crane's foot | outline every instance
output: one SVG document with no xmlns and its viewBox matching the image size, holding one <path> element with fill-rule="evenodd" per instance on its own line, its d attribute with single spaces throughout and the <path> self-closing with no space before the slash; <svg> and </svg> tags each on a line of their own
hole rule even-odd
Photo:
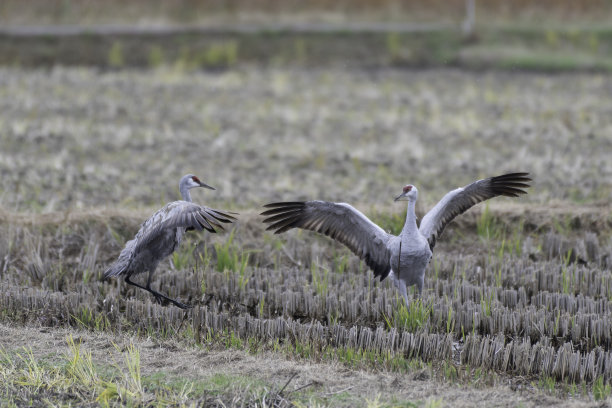
<svg viewBox="0 0 612 408">
<path fill-rule="evenodd" d="M 191 305 L 182 303 L 174 300 L 170 300 L 173 304 L 182 309 L 188 309 L 194 307 Z"/>
<path fill-rule="evenodd" d="M 154 294 L 157 303 L 164 306 L 168 304 L 169 303 L 171 303 L 178 307 L 182 309 L 186 309 L 194 307 L 191 305 L 185 304 L 175 300 L 166 297 L 162 295 L 158 295 Z"/>
<path fill-rule="evenodd" d="M 164 303 L 165 299 L 161 296 L 154 294 L 155 299 L 156 303 L 161 304 L 159 305 L 164 305 Z"/>
</svg>

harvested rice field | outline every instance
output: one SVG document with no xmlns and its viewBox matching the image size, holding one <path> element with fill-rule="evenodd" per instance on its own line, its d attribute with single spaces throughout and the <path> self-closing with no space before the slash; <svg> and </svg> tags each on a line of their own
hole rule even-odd
<svg viewBox="0 0 612 408">
<path fill-rule="evenodd" d="M 492 71 L 377 69 L 239 67 L 221 71 L 191 71 L 175 66 L 149 70 L 102 70 L 90 68 L 0 69 L 0 406 L 10 405 L 259 406 L 469 407 L 478 404 L 513 407 L 552 406 L 607 406 L 612 389 L 612 100 L 612 76 L 594 73 L 547 74 Z M 392 201 L 406 183 L 420 188 L 417 213 L 420 217 L 447 192 L 477 179 L 513 171 L 529 171 L 534 180 L 528 194 L 519 198 L 497 198 L 473 208 L 450 224 L 436 246 L 420 300 L 411 287 L 409 308 L 388 279 L 380 283 L 360 260 L 343 246 L 312 232 L 293 230 L 279 236 L 266 232 L 260 213 L 267 202 L 315 199 L 349 202 L 389 232 L 400 232 L 407 205 Z M 103 273 L 148 216 L 167 202 L 179 198 L 178 180 L 184 173 L 193 173 L 217 189 L 191 191 L 195 202 L 240 213 L 237 222 L 221 234 L 190 232 L 177 252 L 160 264 L 151 286 L 194 307 L 186 310 L 156 303 L 153 296 L 118 279 L 103 280 Z"/>
</svg>

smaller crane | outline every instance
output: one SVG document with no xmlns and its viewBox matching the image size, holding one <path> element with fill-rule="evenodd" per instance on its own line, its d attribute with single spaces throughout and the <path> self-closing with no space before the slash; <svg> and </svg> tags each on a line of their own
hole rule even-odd
<svg viewBox="0 0 612 408">
<path fill-rule="evenodd" d="M 200 231 L 204 229 L 212 233 L 216 233 L 216 228 L 223 230 L 221 223 L 230 223 L 235 220 L 231 212 L 217 210 L 193 203 L 190 194 L 190 189 L 200 187 L 216 190 L 198 179 L 200 178 L 188 173 L 180 179 L 179 188 L 183 200 L 171 202 L 156 212 L 142 224 L 134 239 L 127 242 L 116 262 L 105 271 L 104 278 L 109 278 L 115 276 L 125 276 L 125 282 L 146 290 L 155 296 L 156 300 L 161 303 L 164 299 L 185 310 L 189 306 L 166 296 L 154 290 L 150 287 L 153 275 L 160 261 L 175 251 L 178 247 L 186 231 L 195 230 Z M 148 271 L 148 277 L 146 287 L 129 280 L 132 276 Z"/>
</svg>

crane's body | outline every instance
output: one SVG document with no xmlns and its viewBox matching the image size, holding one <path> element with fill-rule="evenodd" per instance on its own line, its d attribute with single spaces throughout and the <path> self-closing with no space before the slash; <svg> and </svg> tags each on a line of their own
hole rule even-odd
<svg viewBox="0 0 612 408">
<path fill-rule="evenodd" d="M 388 248 L 391 254 L 390 266 L 391 270 L 389 274 L 396 286 L 400 291 L 403 297 L 407 297 L 406 290 L 406 286 L 416 285 L 420 294 L 424 284 L 424 272 L 432 256 L 432 251 L 426 238 L 422 235 L 418 229 L 416 219 L 416 215 L 414 211 L 415 201 L 409 202 L 405 224 L 399 236 L 393 237 L 389 240 Z M 400 284 L 403 281 L 405 285 Z"/>
<path fill-rule="evenodd" d="M 191 201 L 189 189 L 197 187 L 213 188 L 203 183 L 195 176 L 188 174 L 181 179 L 179 187 L 183 200 L 175 201 L 167 204 L 143 223 L 134 238 L 126 243 L 116 262 L 105 271 L 105 278 L 116 276 L 125 276 L 126 283 L 145 289 L 154 295 L 159 302 L 164 299 L 182 308 L 187 308 L 188 306 L 151 289 L 151 281 L 158 264 L 178 248 L 186 231 L 205 229 L 215 234 L 215 228 L 223 229 L 220 223 L 231 223 L 235 218 L 224 211 L 220 211 L 196 204 Z M 149 273 L 145 287 L 130 280 L 130 277 L 144 272 Z"/>
<path fill-rule="evenodd" d="M 190 204 L 185 201 L 176 201 L 168 204 L 154 214 L 142 224 L 139 230 L 134 238 L 126 243 L 125 247 L 121 252 L 117 261 L 112 268 L 107 271 L 106 277 L 115 276 L 122 274 L 136 275 L 156 268 L 160 261 L 173 253 L 179 246 L 186 231 L 185 227 L 169 228 L 158 228 L 170 214 L 176 211 L 180 212 Z"/>
<path fill-rule="evenodd" d="M 404 298 L 407 298 L 407 286 L 417 285 L 416 286 L 420 294 L 424 285 L 424 277 L 426 268 L 432 257 L 432 252 L 426 240 L 420 234 L 416 234 L 414 237 L 406 236 L 400 236 L 392 238 L 389 242 L 390 260 L 390 269 L 389 276 Z"/>
<path fill-rule="evenodd" d="M 423 290 L 426 269 L 431 259 L 435 244 L 448 222 L 474 205 L 493 197 L 502 195 L 513 197 L 526 193 L 522 188 L 530 187 L 528 173 L 512 173 L 480 180 L 447 193 L 425 216 L 418 227 L 415 208 L 419 191 L 412 185 L 406 185 L 395 201 L 409 201 L 405 224 L 400 234 L 396 236 L 387 233 L 356 209 L 348 204 L 319 201 L 271 203 L 264 207 L 271 208 L 261 214 L 268 217 L 263 222 L 272 224 L 267 228 L 278 234 L 293 228 L 302 228 L 322 233 L 344 244 L 363 260 L 373 271 L 375 276 L 383 280 L 389 275 L 408 305 L 407 286 L 416 285 L 419 293 Z"/>
</svg>

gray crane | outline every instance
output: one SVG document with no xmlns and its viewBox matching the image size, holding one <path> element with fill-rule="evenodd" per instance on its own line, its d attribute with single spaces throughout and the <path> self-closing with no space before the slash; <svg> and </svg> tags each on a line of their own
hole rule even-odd
<svg viewBox="0 0 612 408">
<path fill-rule="evenodd" d="M 420 296 L 423 289 L 425 270 L 431 258 L 434 246 L 447 224 L 457 216 L 476 204 L 497 196 L 516 197 L 527 192 L 521 189 L 529 187 L 529 173 L 519 172 L 483 179 L 449 192 L 424 216 L 418 228 L 415 207 L 418 191 L 414 185 L 406 185 L 395 201 L 408 201 L 408 206 L 405 224 L 399 236 L 390 235 L 349 204 L 322 201 L 284 202 L 271 203 L 263 206 L 270 209 L 260 214 L 267 217 L 262 222 L 271 224 L 266 228 L 278 234 L 294 228 L 301 228 L 324 234 L 342 243 L 362 259 L 381 281 L 389 275 L 408 306 L 407 286 L 416 285 Z"/>
<path fill-rule="evenodd" d="M 190 307 L 153 290 L 150 286 L 153 275 L 160 261 L 175 251 L 178 247 L 186 231 L 195 230 L 199 231 L 206 230 L 214 234 L 217 228 L 223 230 L 221 223 L 230 223 L 235 219 L 230 212 L 217 210 L 193 203 L 190 194 L 190 189 L 200 187 L 216 190 L 198 179 L 200 178 L 188 173 L 180 179 L 179 188 L 183 200 L 171 202 L 156 212 L 142 224 L 134 239 L 127 242 L 116 262 L 105 271 L 104 277 L 125 276 L 125 282 L 146 290 L 155 296 L 156 300 L 161 303 L 164 299 L 183 309 Z M 130 280 L 131 276 L 148 271 L 148 277 L 146 287 Z"/>
</svg>

